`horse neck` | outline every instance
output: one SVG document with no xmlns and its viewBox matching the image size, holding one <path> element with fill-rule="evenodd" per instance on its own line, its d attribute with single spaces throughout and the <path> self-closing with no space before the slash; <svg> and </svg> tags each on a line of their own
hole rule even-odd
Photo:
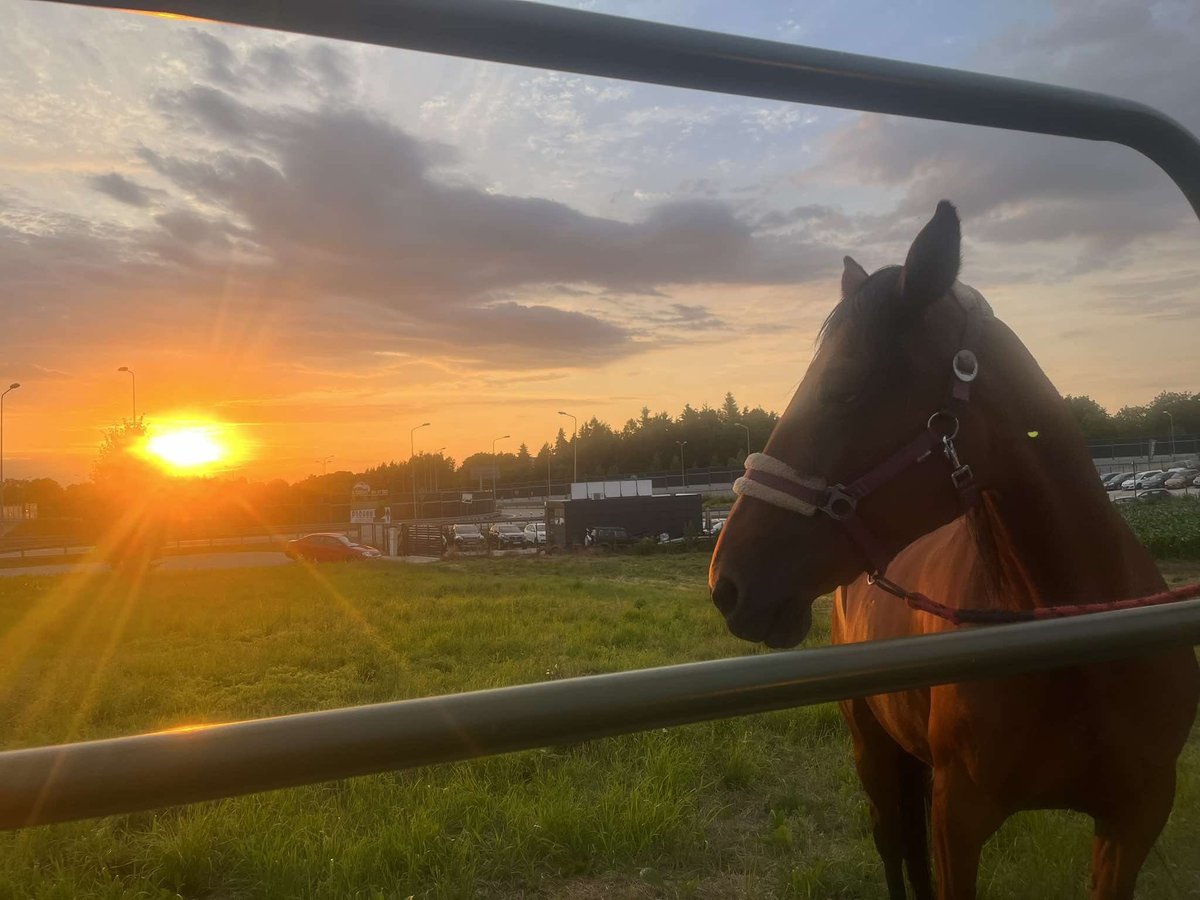
<svg viewBox="0 0 1200 900">
<path fill-rule="evenodd" d="M 985 401 L 984 417 L 999 426 L 991 455 L 1003 463 L 995 470 L 973 522 L 990 584 L 993 604 L 1022 607 L 1055 605 L 1119 599 L 1159 590 L 1164 583 L 1150 555 L 1138 542 L 1101 487 L 1085 441 L 1058 394 L 1019 341 L 1020 356 L 1031 367 L 1004 400 L 1004 409 Z"/>
</svg>

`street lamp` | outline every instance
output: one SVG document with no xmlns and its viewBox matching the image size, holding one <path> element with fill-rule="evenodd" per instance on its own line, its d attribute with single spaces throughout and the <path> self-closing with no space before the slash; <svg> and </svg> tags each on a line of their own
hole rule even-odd
<svg viewBox="0 0 1200 900">
<path fill-rule="evenodd" d="M 132 412 L 132 420 L 135 425 L 137 421 L 136 410 L 136 376 L 132 369 L 126 366 L 120 366 L 117 371 L 120 372 L 125 372 L 129 374 L 131 378 Z"/>
<path fill-rule="evenodd" d="M 496 498 L 496 478 L 497 474 L 496 451 L 496 443 L 500 440 L 507 439 L 511 436 L 507 434 L 493 439 L 492 443 L 493 475 L 492 483 L 493 503 L 495 506 Z"/>
<path fill-rule="evenodd" d="M 578 483 L 578 464 L 577 441 L 577 420 L 575 416 L 569 413 L 559 410 L 558 415 L 572 418 L 573 422 L 573 428 L 572 443 L 574 454 L 573 481 Z"/>
<path fill-rule="evenodd" d="M 322 474 L 325 475 L 327 474 L 327 464 L 335 457 L 332 455 L 328 455 L 315 461 L 322 463 Z"/>
<path fill-rule="evenodd" d="M 1170 419 L 1170 432 L 1171 454 L 1172 462 L 1175 462 L 1175 450 L 1174 427 L 1174 422 L 1172 413 L 1164 410 L 1164 414 Z"/>
<path fill-rule="evenodd" d="M 748 426 L 741 423 L 734 423 L 736 427 L 742 428 L 746 433 L 746 451 L 748 457 L 751 453 L 750 442 L 750 432 Z"/>
<path fill-rule="evenodd" d="M 413 520 L 417 519 L 417 483 L 415 463 L 415 431 L 421 428 L 430 426 L 431 422 L 426 422 L 414 427 L 410 430 L 410 467 L 412 479 L 413 513 Z"/>
<path fill-rule="evenodd" d="M 684 489 L 687 487 L 686 476 L 686 472 L 684 464 L 684 448 L 688 442 L 686 440 L 682 441 L 675 441 L 675 442 L 679 448 L 681 471 L 681 478 Z"/>
<path fill-rule="evenodd" d="M 0 395 L 0 538 L 5 534 L 4 528 L 6 519 L 6 511 L 4 503 L 4 478 L 3 465 L 4 461 L 3 448 L 3 405 L 4 397 L 10 392 L 21 387 L 20 383 L 14 382 L 5 390 Z"/>
</svg>

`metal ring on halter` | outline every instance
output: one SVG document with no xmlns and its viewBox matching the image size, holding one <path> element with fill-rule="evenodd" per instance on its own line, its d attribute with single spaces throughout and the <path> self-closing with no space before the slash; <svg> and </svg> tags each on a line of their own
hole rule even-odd
<svg viewBox="0 0 1200 900">
<path fill-rule="evenodd" d="M 974 352 L 968 349 L 962 349 L 955 354 L 952 363 L 952 368 L 956 377 L 962 382 L 969 383 L 975 380 L 979 372 L 979 365 L 978 360 Z"/>
<path fill-rule="evenodd" d="M 857 498 L 845 493 L 844 486 L 839 484 L 828 487 L 828 497 L 821 510 L 835 520 L 846 520 L 855 514 L 857 502 Z"/>
<path fill-rule="evenodd" d="M 956 416 L 943 410 L 939 410 L 931 415 L 927 421 L 927 428 L 932 431 L 939 433 L 943 440 L 953 440 L 957 436 L 959 429 L 959 422 Z M 934 427 L 934 422 L 940 418 L 947 420 L 953 425 L 948 431 L 944 432 Z"/>
</svg>

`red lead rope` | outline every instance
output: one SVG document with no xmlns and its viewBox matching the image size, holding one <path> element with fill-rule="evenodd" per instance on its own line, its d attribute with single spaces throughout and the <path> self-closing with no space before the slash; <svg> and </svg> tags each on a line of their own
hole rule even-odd
<svg viewBox="0 0 1200 900">
<path fill-rule="evenodd" d="M 1200 597 L 1200 582 L 1140 597 L 1114 601 L 1046 607 L 1024 610 L 980 609 L 959 609 L 934 600 L 919 592 L 908 590 L 881 576 L 876 576 L 872 583 L 891 594 L 905 600 L 910 608 L 930 614 L 948 621 L 955 625 L 976 624 L 997 624 L 1036 621 L 1159 605 Z"/>
</svg>

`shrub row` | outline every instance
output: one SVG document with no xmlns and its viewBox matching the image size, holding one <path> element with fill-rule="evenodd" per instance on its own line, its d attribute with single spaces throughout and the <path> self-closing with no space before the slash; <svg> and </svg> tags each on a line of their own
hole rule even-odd
<svg viewBox="0 0 1200 900">
<path fill-rule="evenodd" d="M 1120 511 L 1140 541 L 1159 559 L 1200 559 L 1200 502 L 1186 498 L 1174 498 L 1168 501 L 1157 503 L 1135 503 L 1121 504 Z"/>
</svg>

